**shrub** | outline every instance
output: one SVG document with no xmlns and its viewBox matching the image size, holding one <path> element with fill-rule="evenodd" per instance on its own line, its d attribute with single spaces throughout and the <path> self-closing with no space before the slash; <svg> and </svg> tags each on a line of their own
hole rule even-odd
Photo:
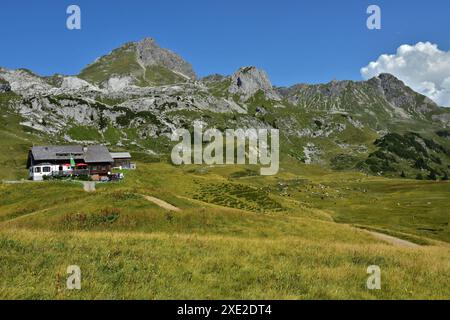
<svg viewBox="0 0 450 320">
<path fill-rule="evenodd" d="M 135 199 L 139 199 L 141 196 L 135 193 L 128 191 L 120 190 L 116 190 L 118 191 L 115 191 L 110 194 L 113 199 L 118 201 L 131 200 Z"/>
<path fill-rule="evenodd" d="M 90 181 L 92 180 L 90 176 L 88 175 L 79 175 L 78 177 L 77 175 L 77 180 L 84 181 Z"/>
<path fill-rule="evenodd" d="M 62 224 L 65 228 L 72 229 L 88 229 L 99 226 L 106 226 L 112 224 L 116 222 L 120 216 L 120 210 L 117 208 L 112 208 L 108 207 L 108 208 L 101 209 L 99 213 L 90 214 L 80 213 L 71 214 L 67 214 L 62 217 Z"/>
<path fill-rule="evenodd" d="M 435 180 L 433 181 L 437 180 L 437 176 L 435 171 L 433 169 L 427 177 L 429 180 Z"/>
<path fill-rule="evenodd" d="M 332 158 L 331 161 L 331 167 L 336 170 L 341 170 L 353 168 L 358 160 L 357 158 L 351 155 L 343 154 L 339 154 Z"/>
<path fill-rule="evenodd" d="M 109 223 L 111 224 L 115 222 L 119 218 L 120 214 L 120 210 L 117 208 L 105 208 L 101 210 L 99 215 L 98 215 L 94 217 L 98 217 L 97 221 L 101 223 Z"/>
</svg>

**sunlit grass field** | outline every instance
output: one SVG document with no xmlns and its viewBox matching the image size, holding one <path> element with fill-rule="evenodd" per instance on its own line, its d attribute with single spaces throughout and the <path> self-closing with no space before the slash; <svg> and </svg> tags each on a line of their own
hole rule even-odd
<svg viewBox="0 0 450 320">
<path fill-rule="evenodd" d="M 378 243 L 366 235 L 345 227 L 316 224 L 309 226 L 306 222 L 300 229 L 316 229 L 319 233 L 314 239 L 307 236 L 251 237 L 170 233 L 102 232 L 72 232 L 68 233 L 9 229 L 1 232 L 0 242 L 2 251 L 1 278 L 1 298 L 60 299 L 64 298 L 77 299 L 93 298 L 122 299 L 198 299 L 205 298 L 242 299 L 373 299 L 448 298 L 448 250 L 441 247 L 428 247 L 415 250 L 398 248 Z M 80 265 L 82 274 L 82 289 L 78 291 L 67 290 L 65 286 L 67 265 Z M 382 290 L 366 290 L 366 267 L 372 264 L 380 265 L 382 272 Z M 320 235 L 327 231 L 331 234 L 321 239 Z"/>
<path fill-rule="evenodd" d="M 278 175 L 269 177 L 254 175 L 258 168 L 247 166 L 189 166 L 177 167 L 167 163 L 138 163 L 138 170 L 127 172 L 124 182 L 98 184 L 96 192 L 86 193 L 78 182 L 0 183 L 0 297 L 4 299 L 132 299 L 232 299 L 449 299 L 450 293 L 449 210 L 450 184 L 446 182 L 431 182 L 370 177 L 357 173 L 328 171 L 318 167 L 295 164 L 285 160 Z M 417 248 L 399 247 L 375 238 L 361 228 L 372 228 L 420 244 Z M 82 273 L 82 289 L 73 291 L 66 288 L 66 268 L 70 265 L 79 265 Z M 382 290 L 366 289 L 368 265 L 379 265 L 382 273 Z M 154 196 L 180 208 L 180 212 L 168 211 L 145 199 L 144 195 Z"/>
</svg>

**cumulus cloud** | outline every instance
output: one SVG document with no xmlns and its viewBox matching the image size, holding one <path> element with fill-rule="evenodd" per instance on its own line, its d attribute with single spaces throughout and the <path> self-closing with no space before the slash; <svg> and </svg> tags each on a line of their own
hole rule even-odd
<svg viewBox="0 0 450 320">
<path fill-rule="evenodd" d="M 396 54 L 383 54 L 375 61 L 371 62 L 360 70 L 362 76 L 366 79 L 376 76 L 381 73 L 388 73 L 392 74 L 404 82 L 414 90 L 425 95 L 440 105 L 450 107 L 450 51 L 446 52 L 439 49 L 437 45 L 429 42 L 420 42 L 415 45 L 403 45 L 398 48 Z"/>
</svg>

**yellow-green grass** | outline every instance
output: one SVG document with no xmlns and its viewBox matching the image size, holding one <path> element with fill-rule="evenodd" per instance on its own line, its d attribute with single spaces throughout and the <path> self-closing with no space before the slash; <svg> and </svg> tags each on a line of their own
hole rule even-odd
<svg viewBox="0 0 450 320">
<path fill-rule="evenodd" d="M 49 182 L 13 184 L 0 184 L 0 298 L 65 299 L 105 298 L 174 299 L 178 298 L 319 299 L 444 299 L 450 296 L 449 247 L 445 231 L 432 234 L 417 232 L 421 224 L 437 228 L 448 215 L 443 197 L 448 196 L 448 184 L 376 178 L 350 172 L 333 172 L 314 166 L 297 165 L 285 160 L 277 176 L 261 177 L 254 166 L 175 166 L 165 163 L 138 163 L 138 170 L 127 172 L 123 182 L 98 184 L 96 193 L 86 193 L 79 182 Z M 415 242 L 428 244 L 417 248 L 406 248 L 390 245 L 349 224 L 356 224 L 399 236 Z M 80 265 L 82 272 L 82 290 L 74 292 L 65 289 L 66 269 L 70 265 Z M 368 290 L 366 268 L 374 263 L 382 269 L 382 290 Z M 431 206 L 416 207 L 416 222 L 408 220 L 410 211 L 397 209 L 397 201 L 412 201 L 419 196 Z M 181 212 L 168 212 L 141 196 L 152 195 L 179 207 Z M 374 196 L 382 199 L 382 205 L 373 205 Z"/>
<path fill-rule="evenodd" d="M 96 232 L 78 232 L 68 233 L 9 229 L 0 231 L 0 274 L 0 297 L 11 299 L 132 299 L 233 299 L 445 299 L 449 297 L 449 248 L 437 247 L 426 247 L 414 250 L 398 248 L 374 242 L 365 235 L 344 226 L 335 225 L 337 235 L 353 232 L 353 239 L 343 240 L 339 236 L 333 241 L 316 237 L 306 239 L 294 236 L 272 239 L 254 237 L 250 239 L 232 236 L 187 234 Z M 79 265 L 82 275 L 82 289 L 78 291 L 66 290 L 66 268 L 70 265 Z M 367 290 L 366 285 L 367 277 L 366 270 L 369 265 L 379 265 L 382 273 L 382 290 Z"/>
<path fill-rule="evenodd" d="M 313 238 L 318 237 L 332 241 L 338 236 L 333 228 L 328 227 L 330 222 L 317 219 L 308 219 L 315 214 L 313 210 L 305 210 L 305 216 L 291 215 L 287 212 L 267 213 L 254 212 L 223 207 L 175 196 L 162 196 L 156 192 L 150 192 L 146 189 L 131 189 L 126 191 L 118 185 L 109 189 L 106 185 L 96 193 L 84 193 L 78 183 L 63 182 L 28 183 L 15 185 L 0 185 L 0 219 L 2 228 L 21 228 L 59 231 L 63 232 L 77 230 L 84 231 L 157 232 L 195 234 L 226 235 L 244 237 L 275 238 L 290 236 Z M 144 199 L 142 194 L 151 194 L 163 198 L 183 209 L 181 212 L 169 212 Z M 352 234 L 344 233 L 338 237 L 348 240 L 352 239 Z"/>
<path fill-rule="evenodd" d="M 21 122 L 25 120 L 10 109 L 9 104 L 19 99 L 19 97 L 11 92 L 0 94 L 0 180 L 9 180 L 26 179 L 27 177 L 26 162 L 29 148 L 35 143 L 40 143 L 44 140 L 41 136 L 36 134 L 37 132 L 31 128 L 21 125 Z"/>
<path fill-rule="evenodd" d="M 322 175 L 313 171 L 322 169 L 309 169 L 304 171 L 309 180 L 304 186 L 289 189 L 290 196 L 315 208 L 329 212 L 335 221 L 381 228 L 438 240 L 450 241 L 450 212 L 448 208 L 450 196 L 450 183 L 446 181 L 421 181 L 405 179 L 389 179 L 364 175 L 351 172 L 333 172 L 322 171 Z"/>
<path fill-rule="evenodd" d="M 194 166 L 178 167 L 163 163 L 143 164 L 138 171 L 130 173 L 122 187 L 140 188 L 161 196 L 165 201 L 178 201 L 179 195 L 227 207 L 227 201 L 241 209 L 257 212 L 282 212 L 294 216 L 306 216 L 387 229 L 426 238 L 446 241 L 450 241 L 449 216 L 448 206 L 450 197 L 450 185 L 448 181 L 420 181 L 404 179 L 391 179 L 369 176 L 353 172 L 335 172 L 315 166 L 297 165 L 287 162 L 282 165 L 278 175 L 269 177 L 258 176 L 258 168 L 245 166 L 232 166 L 198 167 Z M 243 185 L 248 187 L 245 193 L 261 199 L 250 199 L 242 194 L 232 194 L 240 190 Z M 239 206 L 241 200 L 248 200 L 248 205 Z M 271 206 L 273 202 L 278 203 L 283 210 Z M 257 174 L 245 176 L 247 170 Z M 237 173 L 243 173 L 241 177 L 233 178 Z"/>
<path fill-rule="evenodd" d="M 142 164 L 137 170 L 128 172 L 124 182 L 98 185 L 96 194 L 84 194 L 78 184 L 53 182 L 36 184 L 32 183 L 13 185 L 5 185 L 1 186 L 0 215 L 0 222 L 10 218 L 45 209 L 46 218 L 32 218 L 43 220 L 42 224 L 46 226 L 46 220 L 53 216 L 60 216 L 64 213 L 75 213 L 90 214 L 117 208 L 123 214 L 131 217 L 146 216 L 143 212 L 150 207 L 154 210 L 163 210 L 143 199 L 140 195 L 154 195 L 186 211 L 209 208 L 232 209 L 236 211 L 269 216 L 278 219 L 285 217 L 300 217 L 334 221 L 387 230 L 424 238 L 449 241 L 449 214 L 447 209 L 450 190 L 448 182 L 436 182 L 370 177 L 355 173 L 337 173 L 310 166 L 299 167 L 290 166 L 288 170 L 282 169 L 276 177 L 245 176 L 246 171 L 257 172 L 257 168 L 228 166 L 206 167 L 191 166 L 179 167 L 164 163 Z M 142 228 L 142 223 L 138 223 L 135 228 Z"/>
<path fill-rule="evenodd" d="M 73 140 L 84 141 L 97 141 L 101 139 L 101 135 L 99 134 L 98 130 L 90 127 L 84 126 L 72 126 L 67 132 L 67 133 Z"/>
</svg>

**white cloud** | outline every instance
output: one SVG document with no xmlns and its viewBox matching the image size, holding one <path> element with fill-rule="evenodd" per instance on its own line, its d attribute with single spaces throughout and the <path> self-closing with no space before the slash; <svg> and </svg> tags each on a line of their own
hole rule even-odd
<svg viewBox="0 0 450 320">
<path fill-rule="evenodd" d="M 450 51 L 446 52 L 439 49 L 437 45 L 429 42 L 420 42 L 415 45 L 403 45 L 398 48 L 396 54 L 389 55 L 385 54 L 381 55 L 376 61 L 371 62 L 360 70 L 362 76 L 366 79 L 376 76 L 381 73 L 389 73 L 395 76 L 404 82 L 414 90 L 427 96 L 440 105 L 450 107 Z"/>
</svg>

